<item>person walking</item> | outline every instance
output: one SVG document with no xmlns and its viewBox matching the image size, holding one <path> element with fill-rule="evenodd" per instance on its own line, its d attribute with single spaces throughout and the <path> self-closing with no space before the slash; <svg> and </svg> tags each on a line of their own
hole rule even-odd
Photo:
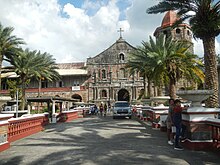
<svg viewBox="0 0 220 165">
<path fill-rule="evenodd" d="M 172 130 L 173 120 L 172 122 L 173 111 L 174 103 L 174 99 L 170 99 L 168 100 L 169 104 L 168 115 L 166 121 L 167 129 L 167 133 L 168 143 L 169 145 L 173 145 L 173 140 L 174 138 Z"/>
<path fill-rule="evenodd" d="M 104 117 L 106 117 L 107 111 L 107 104 L 105 102 L 104 107 Z"/>
<path fill-rule="evenodd" d="M 189 107 L 181 107 L 181 101 L 178 99 L 174 101 L 173 114 L 173 123 L 176 128 L 175 140 L 175 144 L 174 149 L 177 150 L 183 150 L 183 149 L 179 144 L 180 136 L 182 128 L 182 111 L 188 108 Z"/>
</svg>

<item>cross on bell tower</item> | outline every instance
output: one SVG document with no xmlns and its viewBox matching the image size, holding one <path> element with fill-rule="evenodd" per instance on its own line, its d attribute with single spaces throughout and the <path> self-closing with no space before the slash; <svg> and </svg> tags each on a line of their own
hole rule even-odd
<svg viewBox="0 0 220 165">
<path fill-rule="evenodd" d="M 120 34 L 120 40 L 122 37 L 122 32 L 124 32 L 124 31 L 121 27 L 118 31 Z"/>
</svg>

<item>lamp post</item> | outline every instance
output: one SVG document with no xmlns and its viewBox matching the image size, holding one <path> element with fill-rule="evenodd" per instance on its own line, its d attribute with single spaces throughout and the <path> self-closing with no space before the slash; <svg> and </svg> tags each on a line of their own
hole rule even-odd
<svg viewBox="0 0 220 165">
<path fill-rule="evenodd" d="M 16 118 L 18 118 L 18 87 L 16 90 Z"/>
<path fill-rule="evenodd" d="M 111 99 L 111 91 L 112 77 L 112 72 L 110 68 L 109 75 L 109 101 L 108 101 L 110 106 L 111 102 L 110 104 Z"/>
<path fill-rule="evenodd" d="M 94 70 L 93 75 L 92 79 L 93 77 L 93 101 L 97 100 L 96 99 L 96 72 Z"/>
</svg>

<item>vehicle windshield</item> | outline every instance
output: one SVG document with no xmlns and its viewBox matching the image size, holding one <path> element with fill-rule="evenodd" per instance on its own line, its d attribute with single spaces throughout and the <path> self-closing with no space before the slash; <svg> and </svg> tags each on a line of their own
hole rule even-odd
<svg viewBox="0 0 220 165">
<path fill-rule="evenodd" d="M 121 103 L 115 103 L 115 107 L 129 107 L 129 103 L 125 102 Z"/>
</svg>

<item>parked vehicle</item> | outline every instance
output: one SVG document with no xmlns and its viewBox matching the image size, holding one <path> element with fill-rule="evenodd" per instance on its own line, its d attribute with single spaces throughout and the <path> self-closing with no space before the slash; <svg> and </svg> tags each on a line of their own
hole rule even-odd
<svg viewBox="0 0 220 165">
<path fill-rule="evenodd" d="M 14 114 L 14 117 L 18 116 L 19 117 L 23 115 L 28 113 L 28 110 L 18 110 L 17 112 L 17 104 L 16 100 L 10 100 L 12 101 L 8 101 L 3 107 L 2 111 L 0 113 L 5 114 Z M 18 103 L 19 104 L 22 102 L 19 100 Z"/>
<path fill-rule="evenodd" d="M 113 119 L 115 119 L 117 117 L 129 117 L 129 119 L 131 119 L 132 113 L 132 109 L 130 104 L 126 101 L 119 101 L 115 102 L 115 103 L 113 107 Z"/>
</svg>

